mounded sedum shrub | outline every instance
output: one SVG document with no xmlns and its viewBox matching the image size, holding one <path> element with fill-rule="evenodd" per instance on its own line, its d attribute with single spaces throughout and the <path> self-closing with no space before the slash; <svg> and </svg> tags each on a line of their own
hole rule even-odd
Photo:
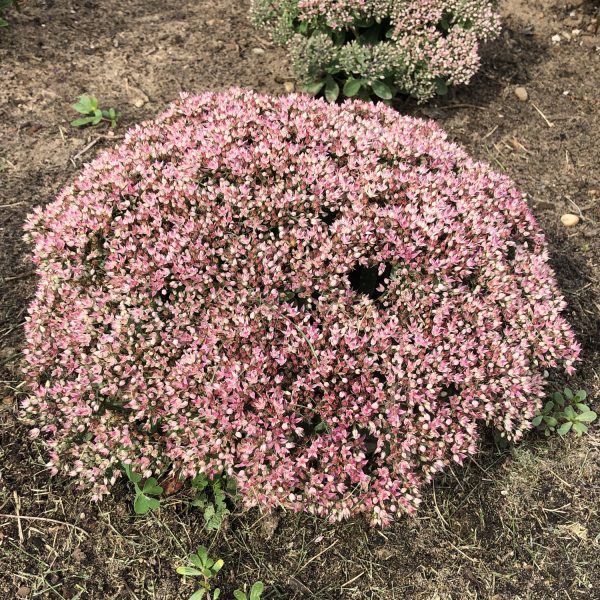
<svg viewBox="0 0 600 600">
<path fill-rule="evenodd" d="M 255 23 L 269 31 L 275 41 L 288 47 L 296 74 L 309 91 L 316 93 L 323 91 L 329 99 L 335 99 L 340 92 L 347 96 L 358 96 L 367 100 L 372 94 L 386 100 L 398 93 L 409 95 L 424 101 L 438 92 L 444 94 L 448 85 L 468 83 L 479 66 L 478 43 L 496 37 L 500 29 L 500 20 L 493 0 L 253 0 L 251 16 Z"/>
<path fill-rule="evenodd" d="M 225 473 L 235 478 L 246 505 L 283 506 L 336 518 L 364 512 L 377 523 L 418 506 L 421 487 L 437 472 L 477 452 L 478 424 L 486 422 L 516 440 L 527 430 L 543 396 L 545 369 L 562 365 L 570 373 L 580 351 L 561 313 L 564 303 L 556 288 L 544 237 L 520 193 L 509 179 L 472 160 L 433 123 L 401 116 L 389 108 L 356 101 L 339 106 L 305 96 L 268 97 L 241 90 L 183 98 L 155 120 L 131 129 L 121 145 L 98 156 L 48 207 L 36 210 L 26 225 L 40 279 L 26 326 L 26 361 L 31 393 L 23 408 L 49 447 L 51 468 L 71 474 L 94 488 L 96 497 L 106 494 L 120 473 L 119 463 L 131 463 L 147 476 L 169 468 L 181 478 Z"/>
</svg>

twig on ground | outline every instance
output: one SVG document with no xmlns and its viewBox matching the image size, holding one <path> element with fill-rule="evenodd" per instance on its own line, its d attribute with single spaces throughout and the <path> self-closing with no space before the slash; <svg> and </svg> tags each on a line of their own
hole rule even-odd
<svg viewBox="0 0 600 600">
<path fill-rule="evenodd" d="M 546 123 L 550 128 L 554 127 L 554 123 L 551 122 L 537 106 L 532 100 L 531 104 L 538 113 L 539 113 Z"/>
<path fill-rule="evenodd" d="M 13 495 L 15 504 L 15 516 L 17 520 L 17 523 L 19 538 L 21 545 L 24 541 L 24 536 L 21 524 L 20 509 L 20 500 L 16 491 L 13 491 Z"/>
<path fill-rule="evenodd" d="M 46 522 L 69 527 L 89 537 L 89 533 L 83 529 L 77 526 L 67 522 L 45 517 L 30 516 L 26 516 L 17 514 L 13 515 L 12 514 L 0 513 L 0 518 L 13 519 L 17 519 L 20 532 L 20 539 L 22 535 L 22 531 L 20 521 L 23 520 L 28 520 L 35 521 Z M 16 506 L 16 511 L 18 510 Z"/>
</svg>

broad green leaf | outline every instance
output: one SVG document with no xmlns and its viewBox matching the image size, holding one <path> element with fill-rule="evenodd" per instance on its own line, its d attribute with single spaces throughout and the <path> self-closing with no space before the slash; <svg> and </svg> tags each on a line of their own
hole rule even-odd
<svg viewBox="0 0 600 600">
<path fill-rule="evenodd" d="M 588 432 L 588 428 L 585 424 L 580 422 L 577 422 L 573 424 L 573 430 L 579 434 L 580 435 Z"/>
<path fill-rule="evenodd" d="M 157 484 L 157 480 L 153 477 L 149 477 L 144 484 L 142 491 L 146 494 L 152 495 L 156 496 L 162 494 L 163 488 Z"/>
<path fill-rule="evenodd" d="M 200 558 L 195 554 L 191 554 L 189 557 L 190 562 L 196 567 L 201 568 L 203 567 L 203 564 Z"/>
<path fill-rule="evenodd" d="M 446 80 L 442 78 L 436 78 L 435 83 L 436 90 L 439 95 L 444 96 L 448 93 L 449 86 Z"/>
<path fill-rule="evenodd" d="M 556 426 L 558 422 L 557 419 L 551 416 L 546 416 L 544 417 L 544 421 L 548 426 L 553 427 L 555 427 Z"/>
<path fill-rule="evenodd" d="M 587 393 L 586 390 L 578 390 L 575 396 L 578 401 L 580 402 L 584 401 L 587 397 Z"/>
<path fill-rule="evenodd" d="M 249 600 L 260 600 L 261 594 L 263 593 L 264 589 L 264 584 L 260 581 L 256 581 L 253 585 L 250 592 L 250 596 Z"/>
<path fill-rule="evenodd" d="M 549 414 L 553 410 L 554 406 L 555 405 L 553 401 L 550 401 L 546 403 L 543 409 L 543 413 L 545 414 Z"/>
<path fill-rule="evenodd" d="M 74 127 L 78 127 L 86 125 L 91 123 L 94 121 L 94 117 L 82 117 L 84 118 L 79 118 L 74 120 L 69 124 Z"/>
<path fill-rule="evenodd" d="M 206 594 L 206 590 L 204 589 L 199 589 L 188 599 L 191 600 L 202 600 Z"/>
<path fill-rule="evenodd" d="M 190 576 L 202 576 L 202 571 L 198 569 L 192 567 L 184 566 L 181 566 L 177 567 L 176 572 L 181 575 Z"/>
<path fill-rule="evenodd" d="M 596 420 L 597 416 L 597 414 L 593 411 L 588 411 L 578 415 L 577 419 L 579 422 L 590 423 Z"/>
<path fill-rule="evenodd" d="M 380 98 L 384 100 L 388 100 L 392 99 L 393 95 L 392 91 L 388 85 L 384 82 L 379 80 L 374 80 L 371 86 L 375 94 Z"/>
<path fill-rule="evenodd" d="M 571 421 L 567 421 L 569 422 L 564 423 L 557 429 L 557 433 L 562 436 L 566 435 L 571 429 L 571 428 L 573 424 Z"/>
<path fill-rule="evenodd" d="M 352 97 L 356 96 L 359 92 L 364 82 L 364 79 L 358 79 L 350 78 L 344 83 L 343 91 L 344 95 L 348 97 Z"/>
<path fill-rule="evenodd" d="M 532 425 L 535 427 L 539 426 L 541 424 L 543 417 L 542 415 L 537 415 L 532 421 Z"/>
<path fill-rule="evenodd" d="M 71 107 L 82 114 L 87 114 L 94 113 L 98 107 L 97 103 L 97 99 L 93 96 L 81 95 L 78 102 Z"/>
<path fill-rule="evenodd" d="M 572 419 L 576 417 L 577 416 L 575 411 L 573 407 L 569 405 L 565 407 L 564 412 L 564 413 L 567 418 Z"/>
<path fill-rule="evenodd" d="M 203 564 L 205 564 L 208 558 L 208 552 L 206 548 L 207 547 L 201 546 L 197 549 L 196 555 L 197 554 L 202 561 Z"/>
<path fill-rule="evenodd" d="M 317 81 L 306 84 L 302 87 L 303 91 L 304 91 L 313 95 L 317 95 L 323 88 L 325 84 L 325 81 Z"/>
<path fill-rule="evenodd" d="M 571 389 L 569 388 L 565 388 L 564 391 L 564 395 L 566 399 L 571 400 L 574 398 L 574 395 Z"/>
<path fill-rule="evenodd" d="M 325 85 L 325 97 L 327 101 L 332 103 L 336 101 L 339 95 L 340 89 L 339 91 L 339 86 L 335 80 L 328 74 Z"/>
<path fill-rule="evenodd" d="M 235 590 L 233 593 L 236 600 L 248 600 L 246 594 L 239 590 Z"/>
<path fill-rule="evenodd" d="M 221 570 L 224 565 L 224 561 L 221 559 L 220 559 L 216 561 L 212 567 L 212 571 L 216 574 L 217 573 Z"/>
<path fill-rule="evenodd" d="M 134 510 L 136 514 L 142 515 L 147 513 L 151 510 L 159 509 L 160 503 L 158 499 L 152 498 L 142 493 L 136 496 L 134 503 Z"/>
<path fill-rule="evenodd" d="M 93 125 L 96 125 L 100 123 L 103 117 L 102 112 L 101 110 L 97 109 L 94 114 L 94 118 L 92 122 Z"/>
<path fill-rule="evenodd" d="M 220 596 L 221 591 L 220 590 L 219 588 L 216 588 L 213 593 L 212 598 L 212 600 L 217 600 Z"/>
<path fill-rule="evenodd" d="M 582 413 L 589 412 L 591 409 L 586 404 L 580 403 L 578 403 L 574 406 Z"/>
</svg>

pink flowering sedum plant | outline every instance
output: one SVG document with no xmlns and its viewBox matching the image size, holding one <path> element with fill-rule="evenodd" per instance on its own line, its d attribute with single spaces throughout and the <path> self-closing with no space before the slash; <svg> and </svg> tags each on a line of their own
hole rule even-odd
<svg viewBox="0 0 600 600">
<path fill-rule="evenodd" d="M 497 36 L 500 30 L 500 19 L 493 0 L 253 0 L 251 14 L 254 23 L 268 31 L 274 40 L 288 48 L 294 70 L 308 92 L 323 93 L 331 101 L 341 96 L 366 98 L 375 97 L 387 100 L 398 94 L 410 95 L 424 102 L 437 93 L 445 94 L 449 85 L 467 84 L 479 68 L 479 44 Z"/>
<path fill-rule="evenodd" d="M 565 305 L 557 290 L 544 237 L 521 194 L 509 179 L 472 160 L 433 123 L 401 116 L 385 106 L 353 101 L 340 106 L 305 96 L 268 97 L 241 90 L 183 98 L 155 120 L 131 129 L 121 145 L 98 156 L 46 209 L 37 208 L 26 224 L 40 280 L 26 326 L 26 363 L 31 395 L 24 403 L 26 414 L 49 448 L 51 469 L 77 477 L 100 497 L 108 493 L 125 462 L 147 477 L 169 469 L 182 479 L 225 474 L 235 479 L 246 506 L 283 506 L 337 519 L 363 512 L 378 524 L 418 507 L 421 487 L 447 466 L 476 453 L 480 422 L 494 426 L 510 439 L 519 439 L 542 404 L 545 368 L 563 367 L 571 373 L 580 350 L 561 312 Z"/>
</svg>

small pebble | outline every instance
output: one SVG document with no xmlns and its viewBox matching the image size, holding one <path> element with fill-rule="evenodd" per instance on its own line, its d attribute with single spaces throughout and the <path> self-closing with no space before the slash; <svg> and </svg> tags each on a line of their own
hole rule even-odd
<svg viewBox="0 0 600 600">
<path fill-rule="evenodd" d="M 144 99 L 140 98 L 136 98 L 133 103 L 135 107 L 140 108 L 145 104 L 145 103 Z"/>
<path fill-rule="evenodd" d="M 514 89 L 514 93 L 517 98 L 522 102 L 526 102 L 528 99 L 528 93 L 526 89 L 526 88 L 519 86 Z"/>
<path fill-rule="evenodd" d="M 264 48 L 256 47 L 252 49 L 252 53 L 256 55 L 263 55 L 265 52 Z"/>
<path fill-rule="evenodd" d="M 288 81 L 284 83 L 284 88 L 286 92 L 286 93 L 290 93 L 294 92 L 295 88 L 295 86 L 294 82 Z"/>
<path fill-rule="evenodd" d="M 560 43 L 562 39 L 560 35 L 556 34 L 557 35 L 552 36 L 552 42 L 556 44 Z"/>
<path fill-rule="evenodd" d="M 566 213 L 561 216 L 561 220 L 562 224 L 566 227 L 573 227 L 577 225 L 579 223 L 580 219 L 578 216 L 570 213 Z"/>
</svg>

